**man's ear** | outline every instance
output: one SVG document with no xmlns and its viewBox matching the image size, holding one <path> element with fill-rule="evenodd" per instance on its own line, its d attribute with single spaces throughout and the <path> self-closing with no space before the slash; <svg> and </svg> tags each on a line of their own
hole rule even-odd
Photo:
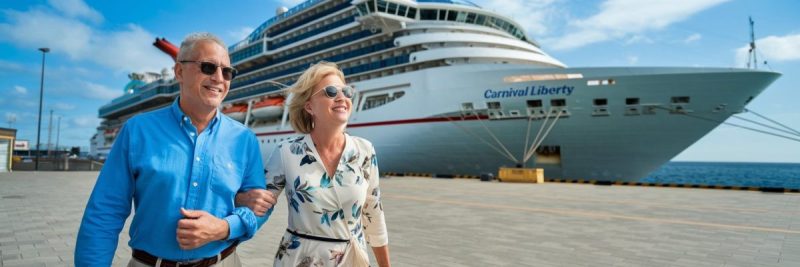
<svg viewBox="0 0 800 267">
<path fill-rule="evenodd" d="M 182 66 L 181 64 L 176 62 L 176 63 L 173 68 L 175 76 L 175 79 L 179 82 L 183 81 L 182 80 Z"/>
</svg>

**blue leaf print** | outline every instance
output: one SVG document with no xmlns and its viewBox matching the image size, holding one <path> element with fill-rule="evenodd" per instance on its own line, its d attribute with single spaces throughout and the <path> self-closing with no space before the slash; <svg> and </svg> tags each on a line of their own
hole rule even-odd
<svg viewBox="0 0 800 267">
<path fill-rule="evenodd" d="M 377 166 L 378 165 L 377 158 L 377 157 L 374 153 L 372 156 L 372 164 L 373 166 Z"/>
<path fill-rule="evenodd" d="M 323 188 L 329 188 L 331 187 L 330 183 L 330 179 L 327 175 L 327 173 L 324 173 L 321 178 L 320 181 L 320 187 Z"/>
<path fill-rule="evenodd" d="M 334 212 L 332 216 L 331 220 L 334 221 L 337 219 L 339 213 L 338 212 Z"/>
<path fill-rule="evenodd" d="M 297 142 L 293 142 L 290 147 L 290 151 L 294 154 L 297 155 L 301 155 L 305 153 L 304 144 L 306 143 Z"/>
<path fill-rule="evenodd" d="M 300 166 L 302 166 L 306 164 L 310 164 L 317 161 L 316 160 L 312 155 L 307 155 L 301 159 Z"/>
<path fill-rule="evenodd" d="M 295 249 L 299 247 L 301 243 L 300 242 L 299 237 L 293 236 L 292 236 L 291 240 L 291 244 L 286 248 L 291 249 Z"/>
<path fill-rule="evenodd" d="M 337 170 L 335 173 L 335 179 L 339 186 L 343 186 L 342 179 L 343 181 L 343 175 L 341 171 Z"/>
<path fill-rule="evenodd" d="M 297 177 L 294 182 L 294 189 L 298 189 L 300 185 L 300 176 L 297 176 Z"/>
<path fill-rule="evenodd" d="M 299 213 L 299 203 L 298 205 L 297 201 L 293 198 L 290 199 L 290 204 L 294 209 L 295 211 Z"/>
<path fill-rule="evenodd" d="M 327 214 L 328 213 L 323 213 L 321 219 L 321 224 L 328 224 L 326 225 L 331 226 L 329 218 Z"/>
<path fill-rule="evenodd" d="M 338 217 L 343 220 L 344 220 L 344 214 L 342 209 L 338 210 L 334 215 L 337 215 L 338 213 Z"/>
<path fill-rule="evenodd" d="M 358 219 L 360 217 L 361 207 L 356 203 L 354 203 L 352 207 L 352 214 L 355 219 Z"/>
<path fill-rule="evenodd" d="M 295 194 L 300 202 L 305 203 L 305 200 L 303 196 L 300 192 L 295 192 Z"/>
</svg>

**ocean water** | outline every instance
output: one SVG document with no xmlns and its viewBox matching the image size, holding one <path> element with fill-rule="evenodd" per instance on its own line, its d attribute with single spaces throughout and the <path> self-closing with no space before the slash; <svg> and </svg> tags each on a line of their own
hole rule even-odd
<svg viewBox="0 0 800 267">
<path fill-rule="evenodd" d="M 651 183 L 701 185 L 713 185 L 751 187 L 772 187 L 792 189 L 800 189 L 800 164 L 796 163 L 732 163 L 710 162 L 669 162 L 656 171 L 652 173 L 646 178 L 641 179 L 640 182 Z"/>
</svg>

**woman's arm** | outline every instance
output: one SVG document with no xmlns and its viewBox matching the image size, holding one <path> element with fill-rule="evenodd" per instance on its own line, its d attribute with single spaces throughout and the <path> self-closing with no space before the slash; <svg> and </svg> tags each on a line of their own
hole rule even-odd
<svg viewBox="0 0 800 267">
<path fill-rule="evenodd" d="M 388 245 L 384 246 L 378 247 L 372 247 L 373 253 L 374 254 L 377 261 L 379 267 L 389 267 L 391 266 L 390 262 L 389 249 Z"/>
</svg>

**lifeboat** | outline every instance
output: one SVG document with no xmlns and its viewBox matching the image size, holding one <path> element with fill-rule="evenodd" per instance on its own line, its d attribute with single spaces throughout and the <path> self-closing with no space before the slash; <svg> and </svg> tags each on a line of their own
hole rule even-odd
<svg viewBox="0 0 800 267">
<path fill-rule="evenodd" d="M 231 118 L 240 122 L 243 122 L 246 116 L 247 109 L 247 105 L 245 104 L 232 104 L 234 105 L 225 106 L 222 111 L 223 113 Z"/>
<path fill-rule="evenodd" d="M 285 101 L 285 97 L 265 97 L 260 101 L 253 103 L 252 111 L 251 115 L 255 118 L 262 119 L 266 119 L 280 117 L 283 112 L 283 106 Z"/>
<path fill-rule="evenodd" d="M 118 134 L 119 128 L 109 128 L 104 131 L 104 137 L 109 138 L 113 138 Z"/>
</svg>

